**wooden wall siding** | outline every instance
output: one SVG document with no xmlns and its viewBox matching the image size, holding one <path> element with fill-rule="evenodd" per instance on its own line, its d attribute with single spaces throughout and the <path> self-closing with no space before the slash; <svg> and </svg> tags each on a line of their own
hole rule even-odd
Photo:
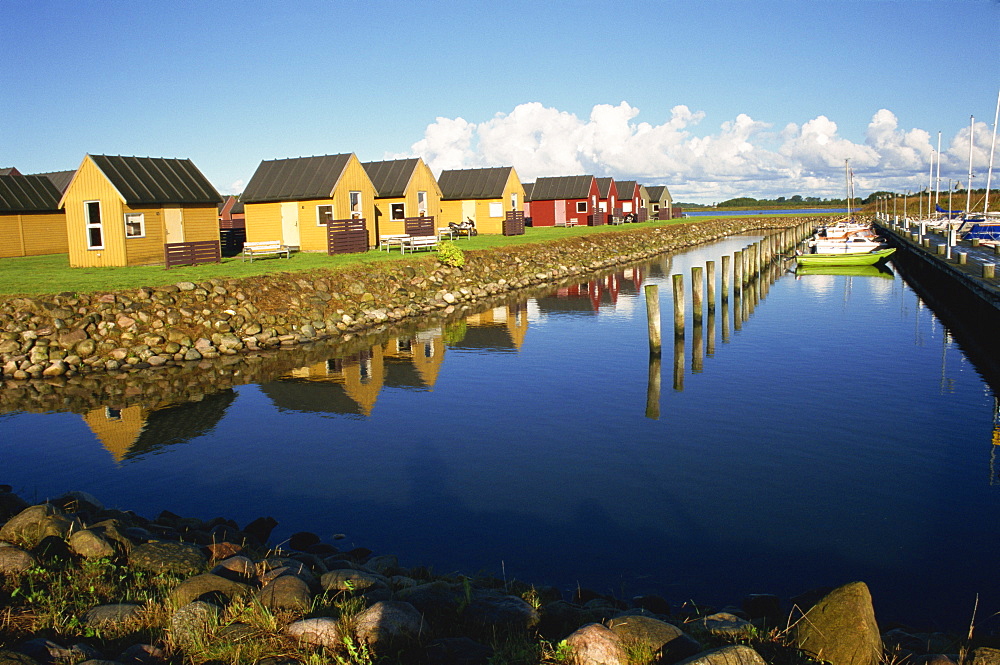
<svg viewBox="0 0 1000 665">
<path fill-rule="evenodd" d="M 88 156 L 84 160 L 64 196 L 66 217 L 69 260 L 71 267 L 128 266 L 124 239 L 124 207 L 120 195 Z M 100 200 L 103 226 L 103 249 L 96 250 L 88 249 L 84 201 Z"/>
<path fill-rule="evenodd" d="M 404 217 L 411 210 L 410 206 L 405 197 L 388 197 L 384 198 L 375 198 L 376 217 L 379 236 L 405 234 L 405 225 L 403 219 L 393 220 L 391 218 L 392 205 L 401 203 L 404 204 Z M 414 202 L 416 198 L 414 195 Z"/>
<path fill-rule="evenodd" d="M 462 214 L 462 201 L 458 200 L 440 201 L 441 214 L 439 220 L 439 226 L 443 227 L 453 222 L 457 224 L 463 222 L 464 218 Z M 380 232 L 385 235 L 385 230 Z M 400 231 L 402 234 L 404 231 Z"/>
<path fill-rule="evenodd" d="M 164 249 L 165 237 L 164 216 L 161 208 L 134 208 L 124 205 L 122 214 L 116 223 L 122 229 L 120 233 L 124 234 L 124 215 L 128 213 L 142 213 L 144 217 L 145 233 L 144 237 L 138 238 L 125 238 L 125 246 L 127 265 L 152 265 L 164 263 Z M 105 222 L 105 229 L 107 232 L 107 222 Z"/>
<path fill-rule="evenodd" d="M 375 203 L 375 188 L 359 160 L 352 154 L 335 188 L 333 196 L 334 202 L 334 218 L 344 218 L 351 217 L 349 193 L 353 191 L 360 191 L 362 200 L 362 216 L 368 219 L 374 219 Z M 369 224 L 369 247 L 374 246 L 378 243 L 375 234 L 374 224 Z M 313 211 L 314 218 L 313 225 L 315 227 L 315 211 Z"/>
<path fill-rule="evenodd" d="M 65 215 L 61 213 L 39 213 L 35 214 L 22 214 L 0 215 L 0 258 L 66 253 L 68 252 Z"/>
<path fill-rule="evenodd" d="M 201 206 L 191 205 L 183 208 L 183 217 L 185 237 L 185 242 L 219 241 L 219 231 L 217 211 L 215 205 L 205 205 Z"/>
<path fill-rule="evenodd" d="M 405 215 L 410 216 L 415 216 L 419 214 L 418 201 L 418 191 L 427 191 L 427 216 L 438 216 L 441 211 L 441 190 L 429 167 L 420 158 L 406 192 L 406 204 Z"/>
<path fill-rule="evenodd" d="M 281 221 L 281 204 L 277 202 L 245 204 L 246 224 L 246 240 L 250 242 L 283 241 Z"/>
</svg>

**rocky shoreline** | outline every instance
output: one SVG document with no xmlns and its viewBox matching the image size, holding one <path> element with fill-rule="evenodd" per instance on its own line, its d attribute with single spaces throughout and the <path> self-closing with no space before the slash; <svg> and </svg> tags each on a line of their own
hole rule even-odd
<svg viewBox="0 0 1000 665">
<path fill-rule="evenodd" d="M 987 638 L 976 641 L 942 633 L 920 633 L 896 627 L 880 633 L 867 587 L 861 581 L 788 600 L 757 594 L 721 611 L 647 595 L 623 600 L 580 588 L 568 599 L 555 589 L 516 581 L 437 574 L 427 567 L 403 568 L 396 557 L 357 548 L 346 551 L 310 532 L 295 533 L 280 549 L 267 544 L 276 520 L 264 516 L 242 527 L 222 517 L 204 521 L 164 512 L 152 520 L 106 507 L 87 493 L 75 492 L 32 506 L 4 486 L 0 488 L 0 665 L 44 663 L 257 663 L 261 665 L 291 665 L 301 663 L 423 663 L 458 664 L 523 663 L 738 665 L 797 665 L 823 660 L 836 665 L 879 665 L 884 662 L 920 665 L 997 665 L 1000 652 Z"/>
<path fill-rule="evenodd" d="M 11 297 L 0 301 L 0 376 L 10 382 L 177 366 L 228 356 L 246 356 L 324 339 L 338 339 L 436 312 L 448 313 L 476 301 L 633 262 L 736 234 L 769 232 L 818 221 L 787 217 L 715 221 L 596 234 L 544 243 L 466 252 L 464 267 L 447 266 L 429 257 L 342 270 L 283 273 L 244 279 L 214 279 L 201 283 L 188 282 L 110 293 L 81 294 L 68 292 L 38 297 Z"/>
</svg>

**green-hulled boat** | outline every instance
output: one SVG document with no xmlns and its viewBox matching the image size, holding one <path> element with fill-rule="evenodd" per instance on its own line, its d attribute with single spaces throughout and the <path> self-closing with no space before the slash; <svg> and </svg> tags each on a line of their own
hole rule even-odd
<svg viewBox="0 0 1000 665">
<path fill-rule="evenodd" d="M 885 260 L 895 252 L 895 248 L 886 248 L 860 253 L 828 253 L 806 254 L 795 256 L 798 264 L 804 266 L 815 266 L 874 265 Z"/>
</svg>

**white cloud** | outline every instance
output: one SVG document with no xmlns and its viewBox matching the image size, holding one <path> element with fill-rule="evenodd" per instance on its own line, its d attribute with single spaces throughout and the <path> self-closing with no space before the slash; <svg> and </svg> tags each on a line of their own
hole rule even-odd
<svg viewBox="0 0 1000 665">
<path fill-rule="evenodd" d="M 219 194 L 228 195 L 233 195 L 242 193 L 246 182 L 242 179 L 238 179 L 222 190 Z"/>
<path fill-rule="evenodd" d="M 720 123 L 716 131 L 695 137 L 690 129 L 705 120 L 705 113 L 680 104 L 671 108 L 669 120 L 657 125 L 639 121 L 640 110 L 623 101 L 617 105 L 595 105 L 586 119 L 536 102 L 521 104 L 480 123 L 440 117 L 427 127 L 423 138 L 412 145 L 409 155 L 421 155 L 434 171 L 512 164 L 526 183 L 540 176 L 588 174 L 638 180 L 648 184 L 668 184 L 677 200 L 710 202 L 741 195 L 768 197 L 797 194 L 826 197 L 844 195 L 844 161 L 850 159 L 859 195 L 875 189 L 917 189 L 930 164 L 932 150 L 930 133 L 921 129 L 900 130 L 897 116 L 883 108 L 873 115 L 862 143 L 840 136 L 836 122 L 823 115 L 773 131 L 770 123 L 742 114 Z M 960 154 L 968 161 L 968 128 L 954 137 L 943 161 L 942 170 L 957 168 Z M 988 129 L 984 123 L 976 123 L 976 160 L 983 167 L 988 159 Z"/>
</svg>

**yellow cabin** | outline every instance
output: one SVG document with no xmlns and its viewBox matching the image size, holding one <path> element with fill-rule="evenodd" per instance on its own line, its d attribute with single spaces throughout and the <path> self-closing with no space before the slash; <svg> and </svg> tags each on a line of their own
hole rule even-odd
<svg viewBox="0 0 1000 665">
<path fill-rule="evenodd" d="M 438 179 L 442 194 L 440 227 L 452 223 L 462 223 L 469 219 L 474 222 L 479 233 L 502 234 L 506 211 L 523 211 L 525 191 L 513 166 L 476 169 L 450 170 L 443 171 Z"/>
<path fill-rule="evenodd" d="M 189 159 L 87 155 L 69 184 L 59 203 L 66 215 L 70 265 L 74 267 L 96 267 L 152 265 L 165 263 L 165 243 L 220 240 L 216 206 L 223 200 L 214 187 Z"/>
<path fill-rule="evenodd" d="M 0 175 L 0 258 L 32 256 L 68 252 L 66 222 L 66 216 L 59 208 L 60 191 L 51 179 L 43 175 Z"/>
<path fill-rule="evenodd" d="M 427 216 L 440 217 L 441 190 L 429 167 L 419 158 L 362 163 L 376 189 L 375 208 L 375 230 L 378 235 L 405 234 L 404 219 L 408 217 Z"/>
<path fill-rule="evenodd" d="M 240 197 L 245 209 L 246 240 L 250 242 L 276 241 L 303 251 L 327 251 L 327 221 L 339 219 L 365 218 L 370 247 L 377 245 L 375 230 L 375 188 L 361 163 L 354 154 L 345 154 L 262 161 Z"/>
</svg>

